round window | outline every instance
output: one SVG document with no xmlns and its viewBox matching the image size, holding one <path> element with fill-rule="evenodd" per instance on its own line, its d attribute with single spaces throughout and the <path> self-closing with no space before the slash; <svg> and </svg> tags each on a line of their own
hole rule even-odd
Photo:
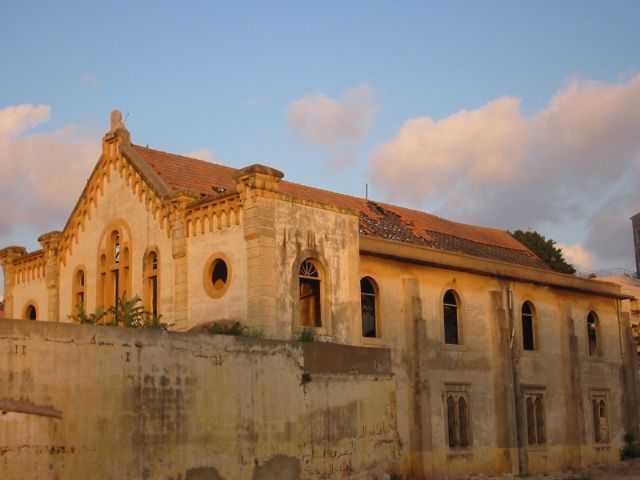
<svg viewBox="0 0 640 480">
<path fill-rule="evenodd" d="M 227 282 L 228 276 L 228 271 L 226 263 L 221 259 L 217 259 L 213 261 L 212 269 L 211 280 L 214 290 L 222 290 L 225 286 Z"/>
<path fill-rule="evenodd" d="M 219 298 L 225 293 L 229 285 L 231 277 L 231 272 L 228 261 L 224 255 L 218 253 L 213 255 L 212 255 L 206 265 L 203 281 L 206 292 L 213 298 Z"/>
</svg>

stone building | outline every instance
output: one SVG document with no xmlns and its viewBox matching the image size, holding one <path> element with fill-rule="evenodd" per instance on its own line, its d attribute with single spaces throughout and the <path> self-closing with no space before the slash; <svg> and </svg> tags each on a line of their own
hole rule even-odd
<svg viewBox="0 0 640 480">
<path fill-rule="evenodd" d="M 314 328 L 322 341 L 390 351 L 395 391 L 394 402 L 399 471 L 416 475 L 485 472 L 531 472 L 552 470 L 617 459 L 624 433 L 638 433 L 638 391 L 628 313 L 621 310 L 619 301 L 629 298 L 617 285 L 552 272 L 532 253 L 503 231 L 451 222 L 426 213 L 286 182 L 282 172 L 259 164 L 236 169 L 134 145 L 118 112 L 114 112 L 99 160 L 63 230 L 40 236 L 41 250 L 29 253 L 15 245 L 0 250 L 0 261 L 4 269 L 6 317 L 68 323 L 81 303 L 86 311 L 112 306 L 122 296 L 140 295 L 147 310 L 162 315 L 176 331 L 188 331 L 210 322 L 234 320 L 276 339 L 292 340 L 306 327 Z"/>
</svg>

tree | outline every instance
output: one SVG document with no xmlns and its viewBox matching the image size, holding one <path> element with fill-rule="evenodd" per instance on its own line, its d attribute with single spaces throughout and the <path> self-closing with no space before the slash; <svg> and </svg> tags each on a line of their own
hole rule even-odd
<svg viewBox="0 0 640 480">
<path fill-rule="evenodd" d="M 573 265 L 569 264 L 563 256 L 562 249 L 555 247 L 556 243 L 553 239 L 548 239 L 536 231 L 527 231 L 517 230 L 510 234 L 517 240 L 528 248 L 535 254 L 548 266 L 556 272 L 574 274 L 576 270 Z"/>
</svg>

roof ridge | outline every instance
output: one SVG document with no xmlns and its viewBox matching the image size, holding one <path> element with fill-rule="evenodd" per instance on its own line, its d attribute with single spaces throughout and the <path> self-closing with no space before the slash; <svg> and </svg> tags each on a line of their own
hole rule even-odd
<svg viewBox="0 0 640 480">
<path fill-rule="evenodd" d="M 241 169 L 218 163 L 192 157 L 186 155 L 169 152 L 152 148 L 151 147 L 134 144 L 132 142 L 131 147 L 136 148 L 142 149 L 171 156 L 180 157 L 189 160 L 205 164 L 223 168 L 236 171 Z"/>
</svg>

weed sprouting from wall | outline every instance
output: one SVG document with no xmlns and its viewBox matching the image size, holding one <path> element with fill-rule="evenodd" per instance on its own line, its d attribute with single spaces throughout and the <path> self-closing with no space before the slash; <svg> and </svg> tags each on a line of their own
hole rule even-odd
<svg viewBox="0 0 640 480">
<path fill-rule="evenodd" d="M 304 342 L 317 342 L 318 338 L 316 330 L 313 327 L 305 326 L 300 332 L 296 339 L 297 341 Z"/>
</svg>

